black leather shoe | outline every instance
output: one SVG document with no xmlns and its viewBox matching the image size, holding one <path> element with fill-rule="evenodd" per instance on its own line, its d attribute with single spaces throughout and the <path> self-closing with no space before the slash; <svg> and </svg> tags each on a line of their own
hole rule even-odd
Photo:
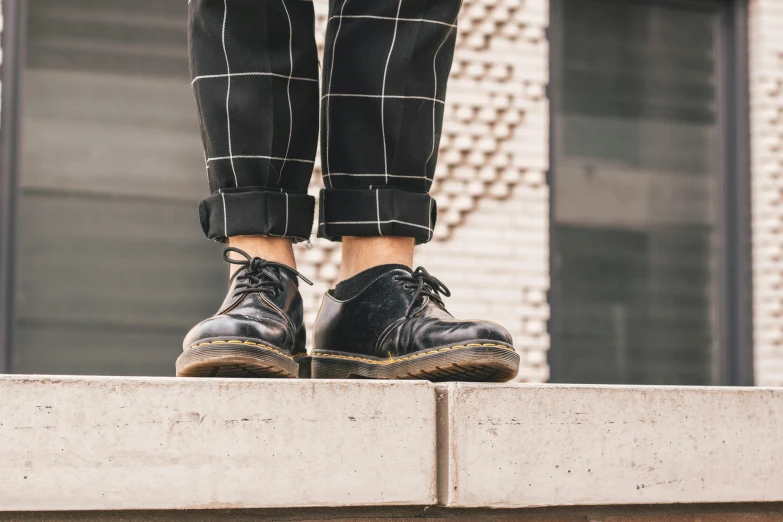
<svg viewBox="0 0 783 522">
<path fill-rule="evenodd" d="M 271 377 L 294 378 L 298 376 L 301 362 L 304 371 L 309 375 L 309 362 L 306 357 L 306 334 L 303 322 L 303 303 L 298 288 L 297 277 L 312 284 L 295 270 L 285 265 L 254 258 L 236 248 L 225 248 L 222 256 L 228 263 L 241 265 L 230 281 L 228 293 L 217 314 L 197 324 L 186 336 L 183 343 L 183 352 L 176 361 L 177 376 L 205 377 Z M 229 258 L 229 252 L 236 252 L 246 259 L 237 261 Z"/>
<path fill-rule="evenodd" d="M 312 357 L 312 378 L 424 379 L 432 381 L 470 381 L 503 382 L 513 378 L 518 372 L 519 356 L 514 350 L 510 334 L 501 326 L 489 321 L 457 320 L 447 312 L 440 295 L 450 296 L 450 291 L 422 267 L 415 270 L 395 268 L 380 275 L 351 297 L 337 299 L 333 290 L 327 293 L 316 321 Z"/>
</svg>

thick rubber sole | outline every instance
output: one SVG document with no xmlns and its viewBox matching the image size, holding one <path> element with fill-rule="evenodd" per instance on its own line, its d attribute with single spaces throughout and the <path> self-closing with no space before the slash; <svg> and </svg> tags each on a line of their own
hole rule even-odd
<svg viewBox="0 0 783 522">
<path fill-rule="evenodd" d="M 484 382 L 506 382 L 518 374 L 520 357 L 510 346 L 481 342 L 470 342 L 463 345 L 448 346 L 415 352 L 405 357 L 386 359 L 362 356 L 346 352 L 319 350 L 311 352 L 311 372 L 314 379 L 409 379 L 428 380 L 434 382 L 457 381 Z"/>
<path fill-rule="evenodd" d="M 238 378 L 297 378 L 300 373 L 299 359 L 309 359 L 306 357 L 294 358 L 273 347 L 250 341 L 233 340 L 229 341 L 214 341 L 202 343 L 187 350 L 180 355 L 176 362 L 176 375 L 183 377 L 215 377 Z M 307 373 L 309 373 L 309 361 L 307 361 Z"/>
</svg>

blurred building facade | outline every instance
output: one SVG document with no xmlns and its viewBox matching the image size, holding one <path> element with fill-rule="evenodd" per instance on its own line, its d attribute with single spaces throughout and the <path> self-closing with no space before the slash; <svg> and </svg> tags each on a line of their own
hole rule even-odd
<svg viewBox="0 0 783 522">
<path fill-rule="evenodd" d="M 779 0 L 464 0 L 435 186 L 439 215 L 434 242 L 418 250 L 416 260 L 452 288 L 448 304 L 454 315 L 487 317 L 508 326 L 522 355 L 521 381 L 677 384 L 783 384 L 783 3 Z M 202 238 L 194 206 L 207 189 L 185 49 L 185 3 L 159 0 L 15 0 L 26 5 L 25 30 L 18 32 L 25 63 L 12 78 L 23 95 L 18 119 L 3 122 L 4 136 L 19 135 L 14 214 L 13 269 L 0 274 L 13 282 L 13 293 L 5 306 L 12 334 L 5 346 L 7 367 L 19 373 L 171 374 L 181 337 L 192 323 L 212 312 L 224 290 L 225 273 L 214 245 Z M 336 283 L 340 246 L 313 238 L 312 245 L 297 245 L 299 269 L 317 284 L 303 288 L 308 325 L 313 323 L 323 292 Z M 322 49 L 327 3 L 316 0 L 318 44 Z M 317 163 L 311 192 L 321 185 Z"/>
</svg>

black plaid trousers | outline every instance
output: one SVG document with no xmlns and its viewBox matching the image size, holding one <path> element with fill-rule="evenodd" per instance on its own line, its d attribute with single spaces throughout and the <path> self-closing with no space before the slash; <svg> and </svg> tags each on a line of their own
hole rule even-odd
<svg viewBox="0 0 783 522">
<path fill-rule="evenodd" d="M 325 189 L 320 192 L 318 235 L 337 241 L 344 236 L 406 236 L 422 243 L 431 240 L 438 209 L 428 193 L 435 172 L 442 122 L 447 81 L 452 62 L 461 0 L 330 0 L 320 96 L 312 0 L 189 0 L 189 55 L 211 193 L 200 205 L 200 219 L 206 236 L 221 241 L 236 235 L 286 236 L 300 241 L 310 236 L 315 200 L 306 193 L 314 164 L 320 122 L 321 160 Z"/>
</svg>

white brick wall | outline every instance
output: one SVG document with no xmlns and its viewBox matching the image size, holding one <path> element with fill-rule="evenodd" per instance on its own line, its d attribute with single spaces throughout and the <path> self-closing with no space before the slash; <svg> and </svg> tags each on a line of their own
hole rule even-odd
<svg viewBox="0 0 783 522">
<path fill-rule="evenodd" d="M 783 0 L 750 0 L 750 65 L 753 225 L 754 335 L 756 384 L 764 386 L 783 386 Z"/>
<path fill-rule="evenodd" d="M 544 179 L 548 164 L 549 111 L 544 89 L 548 81 L 548 48 L 544 30 L 548 23 L 549 0 L 465 0 L 459 21 L 459 38 L 449 85 L 437 177 L 432 193 L 438 200 L 439 216 L 434 242 L 418 249 L 417 261 L 446 283 L 455 295 L 446 302 L 456 316 L 493 319 L 509 328 L 523 356 L 520 380 L 539 383 L 549 378 L 545 355 L 550 343 L 546 332 L 548 275 L 548 188 Z M 304 289 L 308 327 L 313 323 L 324 291 L 335 285 L 339 263 L 339 245 L 313 239 L 313 248 L 298 246 L 299 269 L 319 283 Z M 316 0 L 317 33 L 321 50 L 327 11 L 326 0 Z M 316 166 L 311 193 L 320 188 L 320 166 Z"/>
</svg>

